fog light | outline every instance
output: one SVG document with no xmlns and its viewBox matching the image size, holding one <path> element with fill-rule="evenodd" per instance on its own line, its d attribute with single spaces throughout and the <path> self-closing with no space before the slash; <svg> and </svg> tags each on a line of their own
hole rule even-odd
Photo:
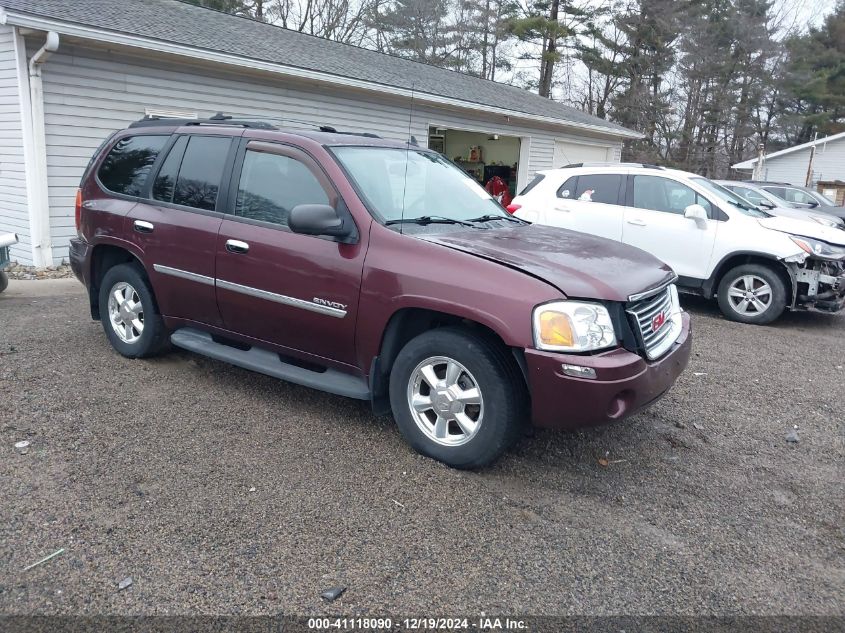
<svg viewBox="0 0 845 633">
<path fill-rule="evenodd" d="M 594 368 L 568 364 L 561 364 L 562 372 L 566 375 L 573 377 L 588 379 L 596 379 L 596 372 Z"/>
</svg>

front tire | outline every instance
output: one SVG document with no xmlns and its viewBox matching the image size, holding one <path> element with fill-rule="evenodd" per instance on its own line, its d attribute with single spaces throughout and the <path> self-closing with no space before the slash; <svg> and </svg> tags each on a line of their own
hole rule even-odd
<svg viewBox="0 0 845 633">
<path fill-rule="evenodd" d="M 0 293 L 6 290 L 8 286 L 8 276 L 6 272 L 0 270 Z"/>
<path fill-rule="evenodd" d="M 786 308 L 788 293 L 783 279 L 770 267 L 758 264 L 746 264 L 734 268 L 726 273 L 719 284 L 718 301 L 721 311 L 730 320 L 751 324 L 762 325 L 770 323 L 777 319 Z"/>
<path fill-rule="evenodd" d="M 464 469 L 480 468 L 492 462 L 512 446 L 519 437 L 527 402 L 524 383 L 515 362 L 503 346 L 490 339 L 459 328 L 445 327 L 426 332 L 411 340 L 400 352 L 391 371 L 390 382 L 390 397 L 393 414 L 402 435 L 415 450 L 455 468 Z"/>
<path fill-rule="evenodd" d="M 168 334 L 157 308 L 152 291 L 145 276 L 134 264 L 120 264 L 108 270 L 100 283 L 99 300 L 101 319 L 106 335 L 115 350 L 127 358 L 145 358 L 161 353 L 168 345 Z"/>
</svg>

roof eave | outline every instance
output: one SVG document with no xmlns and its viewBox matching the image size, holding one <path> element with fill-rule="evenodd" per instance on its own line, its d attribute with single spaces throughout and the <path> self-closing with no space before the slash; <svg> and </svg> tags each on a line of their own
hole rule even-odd
<svg viewBox="0 0 845 633">
<path fill-rule="evenodd" d="M 393 86 L 344 77 L 307 69 L 253 59 L 236 55 L 117 32 L 10 10 L 0 6 L 0 23 L 42 31 L 54 31 L 60 34 L 81 39 L 103 42 L 162 53 L 273 73 L 279 75 L 364 91 L 403 97 L 430 104 L 500 115 L 514 119 L 580 131 L 589 131 L 621 139 L 631 139 L 642 138 L 642 134 L 630 130 L 612 128 L 510 110 Z"/>
</svg>

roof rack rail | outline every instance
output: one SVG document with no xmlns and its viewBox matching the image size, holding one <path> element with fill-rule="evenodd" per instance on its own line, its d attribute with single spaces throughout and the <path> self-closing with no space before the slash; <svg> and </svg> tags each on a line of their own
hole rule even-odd
<svg viewBox="0 0 845 633">
<path fill-rule="evenodd" d="M 585 167 L 594 166 L 594 167 L 605 166 L 619 167 L 632 166 L 650 169 L 666 170 L 666 168 L 662 166 L 651 164 L 641 163 L 623 162 L 601 161 L 591 162 L 573 163 L 561 166 L 560 169 Z"/>
<path fill-rule="evenodd" d="M 129 128 L 150 127 L 170 127 L 218 125 L 270 130 L 280 130 L 279 126 L 260 120 L 247 120 L 235 119 L 231 116 L 219 112 L 213 116 L 206 119 L 192 119 L 161 117 L 157 115 L 149 115 L 130 124 Z M 315 127 L 322 132 L 338 134 L 360 136 L 370 138 L 382 138 L 375 134 L 370 132 L 358 132 L 338 130 L 331 125 L 321 125 L 309 122 L 292 119 L 281 119 L 271 118 L 270 120 L 283 122 L 287 121 Z"/>
<path fill-rule="evenodd" d="M 219 111 L 217 114 L 206 119 L 190 119 L 161 117 L 154 115 L 150 115 L 143 118 L 130 124 L 129 128 L 165 126 L 173 127 L 184 126 L 220 125 L 229 126 L 274 130 L 279 129 L 275 126 L 263 121 L 235 120 L 231 116 L 225 115 Z"/>
</svg>

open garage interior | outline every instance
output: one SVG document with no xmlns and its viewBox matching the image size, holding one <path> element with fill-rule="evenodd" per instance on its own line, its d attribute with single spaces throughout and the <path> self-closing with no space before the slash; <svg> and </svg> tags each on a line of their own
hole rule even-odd
<svg viewBox="0 0 845 633">
<path fill-rule="evenodd" d="M 520 162 L 520 153 L 522 142 L 521 137 L 452 129 L 432 126 L 429 130 L 428 146 L 453 161 L 479 182 L 493 195 L 501 196 L 502 183 L 507 189 L 507 196 L 502 197 L 502 201 L 506 204 L 516 195 Z"/>
</svg>

